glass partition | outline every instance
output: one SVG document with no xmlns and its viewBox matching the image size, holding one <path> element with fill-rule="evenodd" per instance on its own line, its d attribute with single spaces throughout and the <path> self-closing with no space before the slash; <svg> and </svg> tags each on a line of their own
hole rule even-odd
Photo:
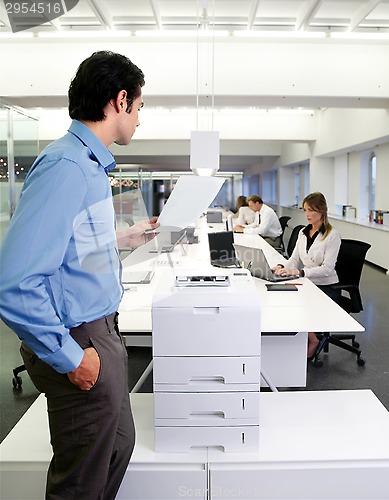
<svg viewBox="0 0 389 500">
<path fill-rule="evenodd" d="M 181 175 L 193 175 L 192 171 L 182 171 L 166 172 L 158 171 L 154 172 L 144 171 L 139 167 L 135 169 L 124 165 L 119 165 L 109 173 L 118 227 L 132 224 L 147 218 L 159 215 L 175 184 Z M 226 180 L 211 206 L 219 206 L 228 209 L 235 209 L 235 198 L 240 195 L 242 191 L 243 174 L 239 172 L 225 173 L 217 172 L 217 176 L 224 177 Z"/>
<path fill-rule="evenodd" d="M 24 180 L 27 173 L 39 152 L 38 127 L 38 120 L 34 117 L 30 115 L 23 109 L 1 104 L 0 107 L 0 208 L 1 236 L 2 236 L 16 208 Z"/>
<path fill-rule="evenodd" d="M 0 109 L 0 239 L 1 239 L 8 224 L 10 215 L 9 191 L 8 168 L 8 151 L 7 144 L 8 122 L 8 110 L 1 106 Z"/>
</svg>

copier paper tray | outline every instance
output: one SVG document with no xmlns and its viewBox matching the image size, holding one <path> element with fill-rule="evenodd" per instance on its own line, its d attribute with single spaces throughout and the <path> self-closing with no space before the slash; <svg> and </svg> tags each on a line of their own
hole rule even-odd
<svg viewBox="0 0 389 500">
<path fill-rule="evenodd" d="M 191 275 L 180 275 L 176 277 L 175 282 L 175 286 L 182 287 L 191 287 L 214 286 L 230 286 L 230 281 L 228 275 Z"/>
</svg>

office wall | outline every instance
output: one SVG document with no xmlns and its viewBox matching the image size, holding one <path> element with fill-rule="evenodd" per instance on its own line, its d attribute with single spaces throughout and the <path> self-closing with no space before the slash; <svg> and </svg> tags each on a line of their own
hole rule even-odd
<svg viewBox="0 0 389 500">
<path fill-rule="evenodd" d="M 224 40 L 215 39 L 215 65 L 213 74 L 209 65 L 209 42 L 202 42 L 204 64 L 198 76 L 199 90 L 205 103 L 210 105 L 213 91 L 217 102 L 227 108 L 223 112 L 169 109 L 170 96 L 178 102 L 195 102 L 197 57 L 196 40 L 185 40 L 177 43 L 132 37 L 118 41 L 46 41 L 38 40 L 2 42 L 2 61 L 7 70 L 7 78 L 3 78 L 1 90 L 3 96 L 66 96 L 69 82 L 79 62 L 96 50 L 108 49 L 124 53 L 142 68 L 146 75 L 145 97 L 157 97 L 163 109 L 142 110 L 140 127 L 130 148 L 120 148 L 120 154 L 158 155 L 162 142 L 164 152 L 174 152 L 179 141 L 181 154 L 189 153 L 189 131 L 199 127 L 219 129 L 222 142 L 222 154 L 246 155 L 249 149 L 259 158 L 267 154 L 270 145 L 276 146 L 264 160 L 254 162 L 247 170 L 252 176 L 279 167 L 280 204 L 290 204 L 290 181 L 294 175 L 282 168 L 310 161 L 310 190 L 317 189 L 330 192 L 332 212 L 342 202 L 361 206 L 360 198 L 365 190 L 363 174 L 364 153 L 374 147 L 380 156 L 377 166 L 377 202 L 384 207 L 386 200 L 383 186 L 388 180 L 389 113 L 387 104 L 389 95 L 389 63 L 387 43 L 330 40 L 306 41 L 279 41 L 238 40 L 231 37 Z M 54 139 L 66 131 L 69 121 L 66 111 L 41 111 L 40 143 Z M 266 105 L 271 107 L 281 103 L 285 106 L 312 105 L 317 109 L 312 115 L 273 114 L 259 109 Z M 348 154 L 348 189 L 340 189 L 339 178 L 344 180 L 345 167 L 337 158 Z M 214 88 L 210 85 L 214 75 Z M 375 107 L 362 109 L 370 104 Z"/>
<path fill-rule="evenodd" d="M 318 116 L 318 122 L 317 139 L 315 147 L 315 152 L 316 156 L 333 155 L 337 153 L 352 151 L 356 149 L 360 150 L 368 146 L 383 142 L 389 142 L 389 109 L 346 109 L 327 109 L 322 111 Z"/>
</svg>

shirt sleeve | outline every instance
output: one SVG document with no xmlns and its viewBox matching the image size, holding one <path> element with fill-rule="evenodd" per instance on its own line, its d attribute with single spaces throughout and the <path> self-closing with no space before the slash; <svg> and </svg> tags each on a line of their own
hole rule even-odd
<svg viewBox="0 0 389 500">
<path fill-rule="evenodd" d="M 244 215 L 244 211 L 241 209 L 244 207 L 240 207 L 238 214 L 238 216 L 236 224 L 244 226 L 246 223 L 246 221 Z"/>
<path fill-rule="evenodd" d="M 265 235 L 265 236 L 269 234 L 269 231 L 272 224 L 272 221 L 269 210 L 264 210 L 260 212 L 260 225 L 259 223 L 257 234 L 261 235 Z"/>
<path fill-rule="evenodd" d="M 272 219 L 269 211 L 264 209 L 260 213 L 256 212 L 255 221 L 244 229 L 244 233 L 248 234 L 269 235 L 269 230 L 272 224 Z M 257 222 L 259 216 L 260 220 L 259 225 Z"/>
<path fill-rule="evenodd" d="M 43 160 L 31 169 L 24 185 L 19 203 L 5 235 L 1 251 L 0 266 L 1 279 L 0 288 L 1 296 L 0 315 L 6 324 L 44 361 L 61 373 L 66 373 L 78 367 L 83 357 L 83 351 L 70 335 L 55 309 L 48 285 L 51 279 L 60 268 L 73 231 L 73 221 L 84 202 L 87 190 L 85 177 L 77 164 L 71 161 L 62 159 L 49 162 Z"/>
</svg>

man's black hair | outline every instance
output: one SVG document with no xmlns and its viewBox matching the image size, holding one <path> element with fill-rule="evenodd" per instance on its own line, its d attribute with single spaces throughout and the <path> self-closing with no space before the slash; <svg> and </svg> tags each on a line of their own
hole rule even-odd
<svg viewBox="0 0 389 500">
<path fill-rule="evenodd" d="M 116 100 L 118 93 L 122 90 L 126 90 L 127 94 L 127 112 L 131 112 L 133 101 L 141 95 L 141 88 L 145 82 L 143 72 L 125 56 L 108 51 L 100 51 L 94 53 L 80 64 L 76 74 L 70 85 L 68 93 L 69 101 L 69 114 L 72 119 L 84 120 L 96 122 L 105 119 L 104 108 L 112 99 Z"/>
</svg>

